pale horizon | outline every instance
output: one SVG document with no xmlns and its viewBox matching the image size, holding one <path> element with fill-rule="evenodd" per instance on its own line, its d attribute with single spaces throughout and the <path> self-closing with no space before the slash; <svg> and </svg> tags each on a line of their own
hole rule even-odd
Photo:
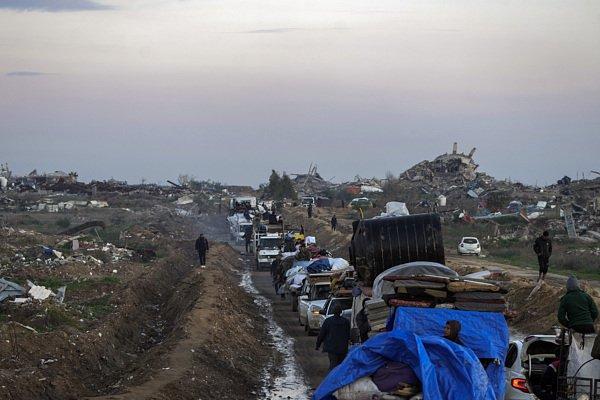
<svg viewBox="0 0 600 400">
<path fill-rule="evenodd" d="M 475 159 L 481 172 L 531 184 L 548 185 L 561 178 L 600 169 L 600 3 L 581 1 L 467 2 L 405 1 L 327 1 L 316 2 L 266 1 L 86 0 L 7 0 L 0 3 L 0 162 L 6 162 L 18 174 L 37 171 L 75 170 L 83 180 L 116 178 L 133 182 L 164 182 L 181 174 L 230 183 L 257 186 L 268 179 L 271 170 L 304 174 L 312 161 L 325 179 L 350 180 L 356 175 L 382 178 L 389 171 L 396 175 L 416 163 L 450 151 L 455 140 L 461 152 L 476 147 Z"/>
</svg>

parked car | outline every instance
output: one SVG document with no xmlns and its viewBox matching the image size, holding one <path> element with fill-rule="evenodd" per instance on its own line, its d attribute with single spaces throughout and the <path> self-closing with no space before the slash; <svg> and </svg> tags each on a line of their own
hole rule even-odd
<svg viewBox="0 0 600 400">
<path fill-rule="evenodd" d="M 480 255 L 481 253 L 481 247 L 480 243 L 478 239 L 474 237 L 463 237 L 461 241 L 458 246 L 458 254 L 461 255 L 469 254 Z"/>
<path fill-rule="evenodd" d="M 343 309 L 342 315 L 350 321 L 351 319 L 352 313 L 353 297 L 330 297 L 326 302 L 319 312 L 318 321 L 319 330 L 325 320 L 333 315 L 333 310 L 335 306 L 339 304 Z"/>
<path fill-rule="evenodd" d="M 362 198 L 355 198 L 350 201 L 349 206 L 354 209 L 363 209 L 372 208 L 373 204 L 370 199 L 365 197 L 360 197 Z"/>
<path fill-rule="evenodd" d="M 538 398 L 534 394 L 540 392 L 540 381 L 544 373 L 546 368 L 555 358 L 555 351 L 558 346 L 555 335 L 529 335 L 525 339 L 511 341 L 509 346 L 505 363 L 505 373 L 506 385 L 505 400 L 533 400 Z"/>
</svg>

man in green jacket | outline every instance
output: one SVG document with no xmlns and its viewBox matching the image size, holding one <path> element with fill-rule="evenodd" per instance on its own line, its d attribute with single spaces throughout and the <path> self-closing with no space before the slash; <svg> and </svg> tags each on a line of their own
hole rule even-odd
<svg viewBox="0 0 600 400">
<path fill-rule="evenodd" d="M 579 333 L 586 334 L 595 333 L 594 322 L 598 316 L 598 309 L 593 299 L 579 287 L 579 283 L 575 277 L 572 276 L 567 279 L 567 293 L 561 298 L 558 313 L 558 320 L 562 325 Z"/>
</svg>

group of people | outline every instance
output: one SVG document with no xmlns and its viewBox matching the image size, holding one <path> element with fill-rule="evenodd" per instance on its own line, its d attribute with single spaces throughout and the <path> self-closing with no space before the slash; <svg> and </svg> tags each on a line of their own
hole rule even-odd
<svg viewBox="0 0 600 400">
<path fill-rule="evenodd" d="M 573 276 L 568 278 L 566 285 L 567 292 L 560 300 L 558 312 L 558 321 L 565 327 L 582 334 L 590 334 L 595 333 L 594 323 L 598 316 L 598 309 L 593 299 L 585 292 L 580 288 L 578 280 Z M 552 252 L 552 241 L 548 231 L 544 231 L 534 242 L 533 249 L 537 256 L 539 268 L 538 282 L 543 282 L 548 272 L 550 259 Z"/>
</svg>

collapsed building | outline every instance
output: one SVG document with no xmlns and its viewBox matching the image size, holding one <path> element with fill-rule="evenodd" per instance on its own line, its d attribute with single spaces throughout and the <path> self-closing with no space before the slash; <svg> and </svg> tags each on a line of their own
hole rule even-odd
<svg viewBox="0 0 600 400">
<path fill-rule="evenodd" d="M 416 165 L 404 172 L 401 176 L 411 181 L 434 181 L 438 180 L 447 181 L 459 181 L 466 182 L 475 180 L 477 177 L 477 169 L 479 165 L 474 162 L 473 158 L 476 148 L 473 148 L 468 154 L 458 153 L 458 146 L 456 142 L 453 145 L 453 150 L 451 154 L 446 153 L 437 157 L 432 161 L 425 160 Z"/>
</svg>

